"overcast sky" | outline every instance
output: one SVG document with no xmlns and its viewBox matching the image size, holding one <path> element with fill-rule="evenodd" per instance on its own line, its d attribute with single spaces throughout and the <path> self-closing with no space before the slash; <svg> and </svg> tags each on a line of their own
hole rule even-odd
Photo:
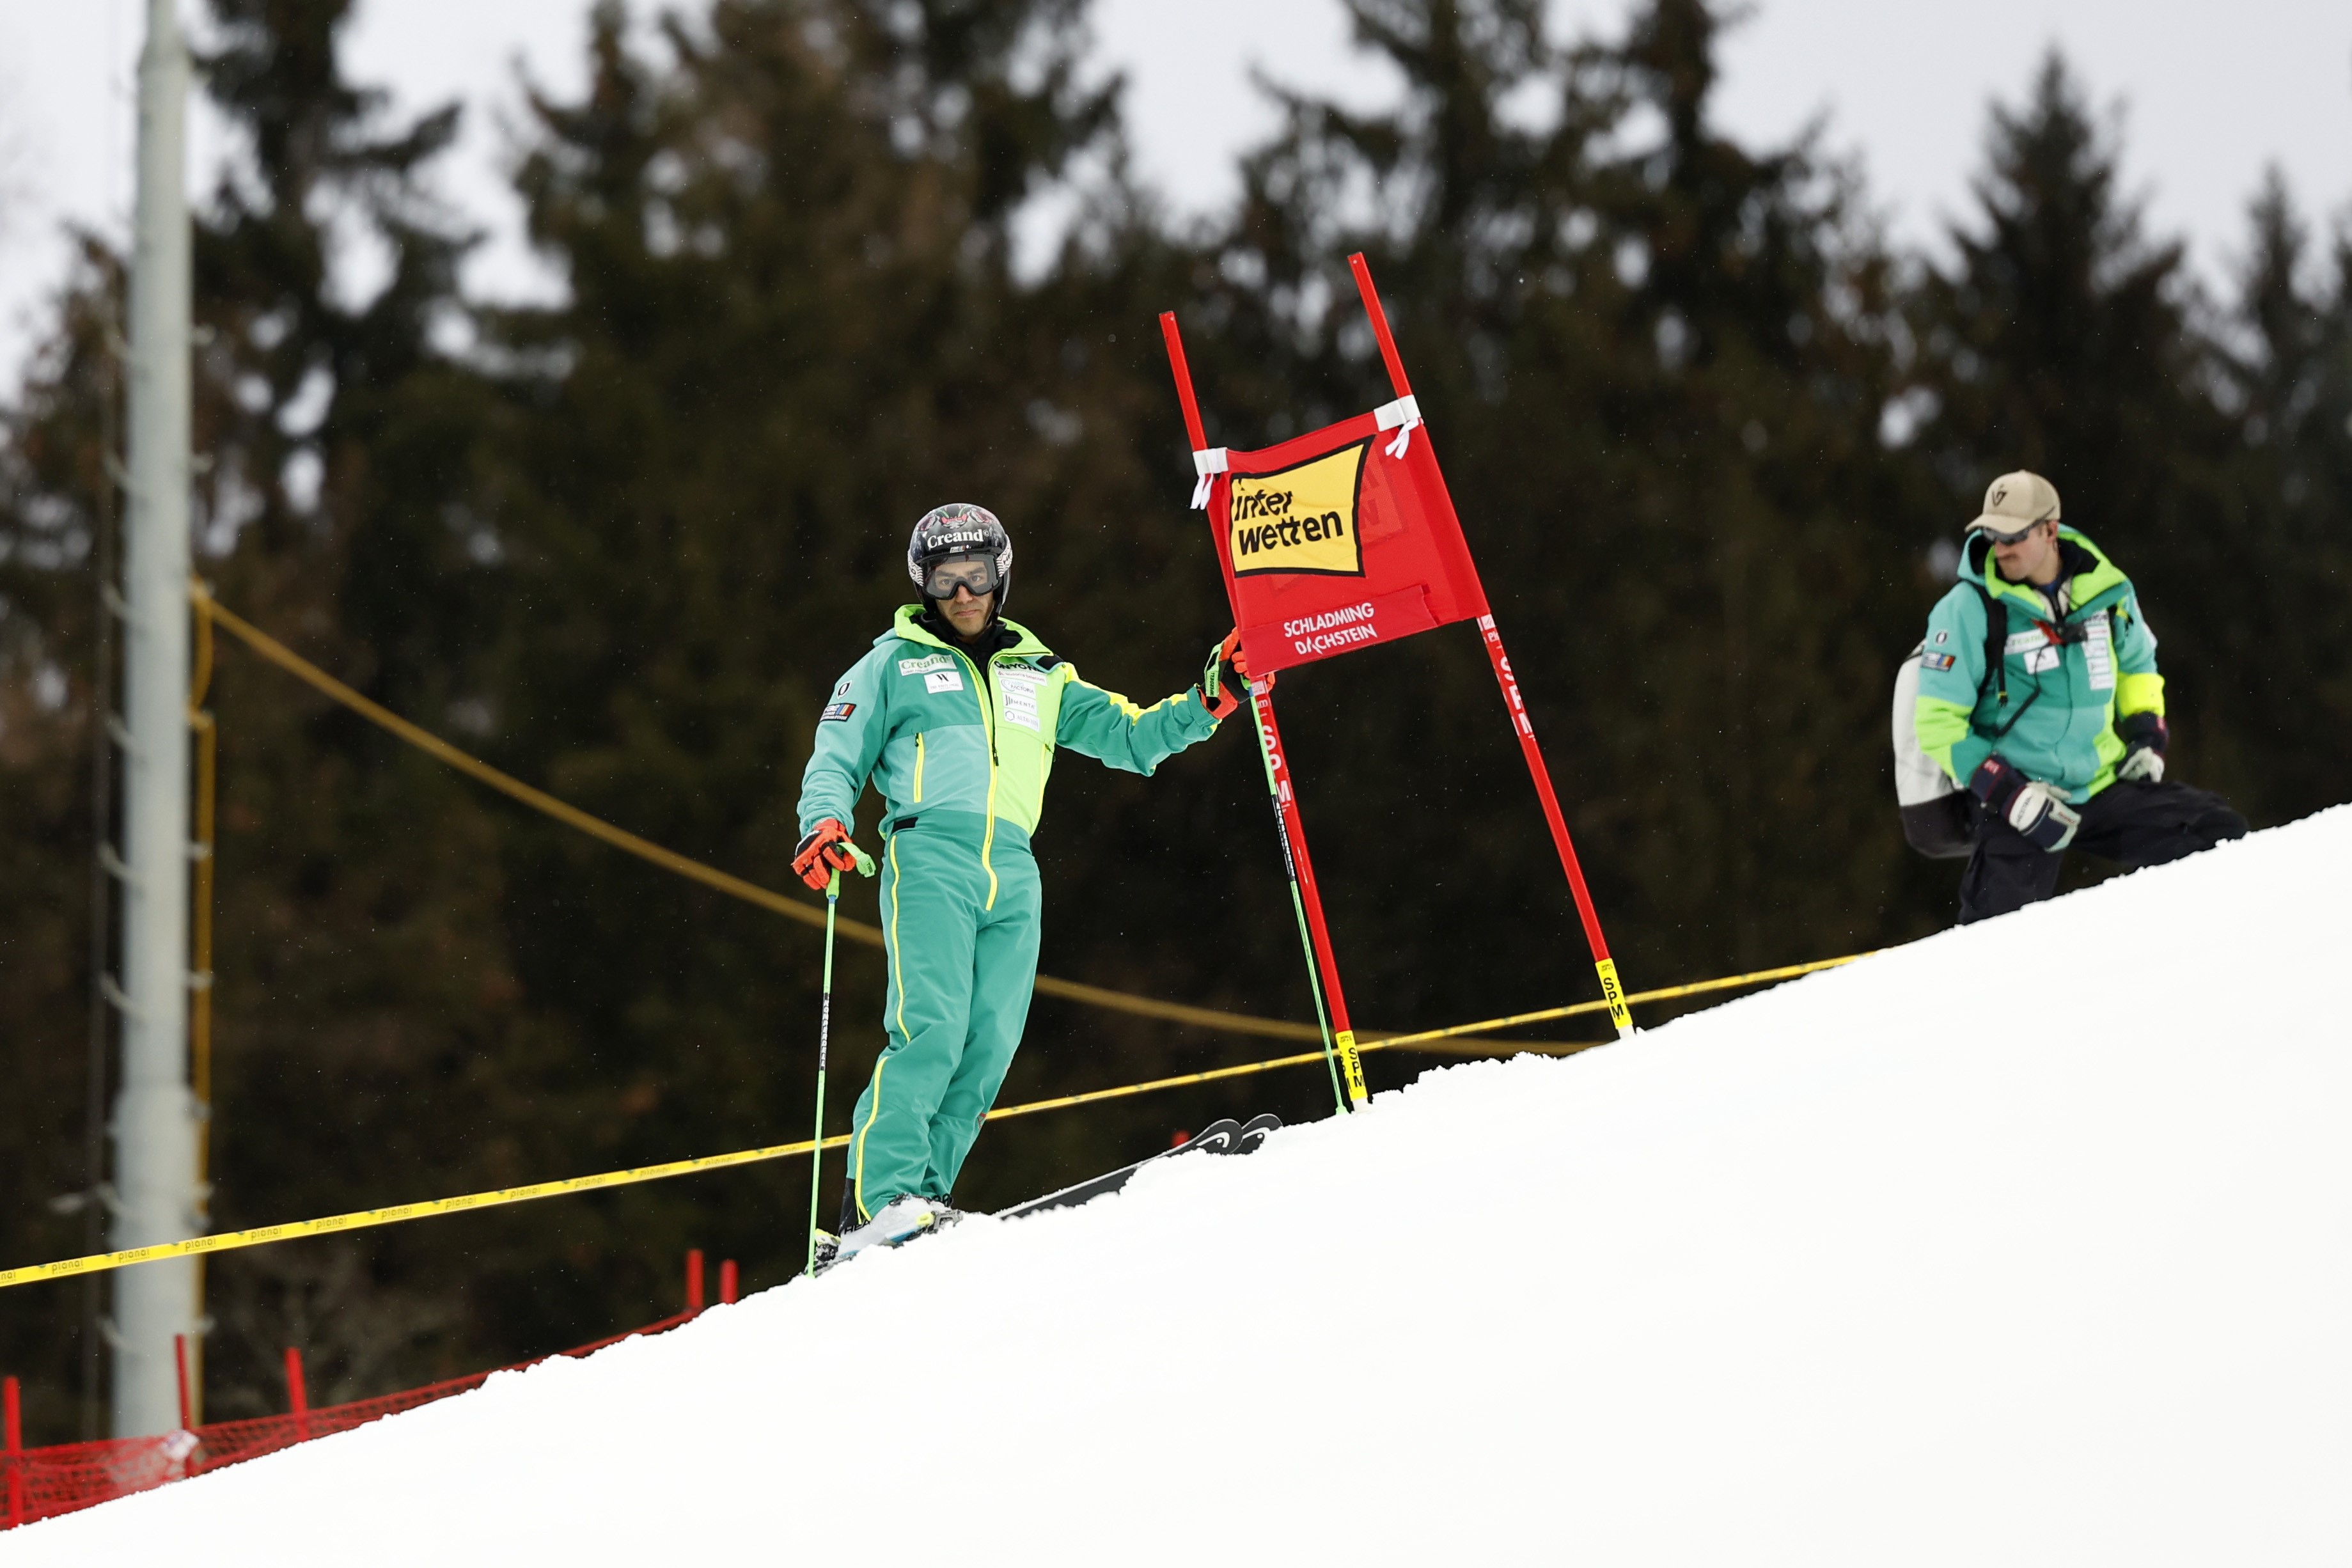
<svg viewBox="0 0 2352 1568">
<path fill-rule="evenodd" d="M 1781 140 L 1824 115 L 1832 147 L 1858 154 L 1897 238 L 1931 243 L 1948 218 L 1966 211 L 1990 101 L 2017 101 L 2048 46 L 2063 47 L 2103 104 L 2122 106 L 2127 177 L 2159 231 L 2189 236 L 2200 268 L 2220 277 L 2242 245 L 2244 205 L 2267 163 L 2283 165 L 2307 212 L 2339 215 L 2352 200 L 2352 5 L 2343 0 L 2232 0 L 2227 5 L 2153 5 L 2145 0 L 1762 0 L 1727 47 L 1720 120 L 1744 140 Z M 144 0 L 0 0 L 0 386 L 12 386 L 43 297 L 62 277 L 66 221 L 124 229 L 131 201 L 131 92 Z M 1272 129 L 1272 116 L 1248 84 L 1250 68 L 1369 105 L 1393 92 L 1394 81 L 1350 46 L 1339 0 L 1096 0 L 1092 26 L 1098 65 L 1129 75 L 1128 118 L 1140 171 L 1181 212 L 1211 211 L 1234 195 L 1233 154 Z M 347 45 L 353 76 L 390 86 L 404 109 L 463 97 L 470 107 L 465 144 L 438 175 L 446 195 L 494 232 L 467 280 L 479 291 L 511 296 L 548 287 L 516 237 L 517 211 L 500 179 L 520 68 L 560 93 L 579 86 L 589 0 L 363 0 Z M 1628 0 L 1553 0 L 1555 32 L 1615 32 Z M 220 154 L 213 127 L 196 126 L 191 172 L 201 175 Z"/>
</svg>

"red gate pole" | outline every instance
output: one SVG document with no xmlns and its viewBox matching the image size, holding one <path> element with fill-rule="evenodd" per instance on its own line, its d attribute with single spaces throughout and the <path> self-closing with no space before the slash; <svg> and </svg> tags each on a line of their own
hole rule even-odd
<svg viewBox="0 0 2352 1568">
<path fill-rule="evenodd" d="M 1335 1078 L 1335 1089 L 1344 1087 L 1343 1107 L 1351 1111 L 1369 1098 L 1291 780 L 1271 700 L 1271 677 L 1250 680 L 1253 712 L 1293 888 L 1307 933 L 1310 986 L 1316 986 L 1319 1022 L 1327 998 L 1329 1010 L 1326 1047 Z M 1206 450 L 1205 435 L 1175 315 L 1163 311 L 1160 320 L 1192 447 L 1197 455 Z M 1203 481 L 1212 477 L 1196 458 L 1196 468 Z"/>
<path fill-rule="evenodd" d="M 1160 317 L 1163 339 L 1171 362 L 1192 449 L 1196 453 L 1206 450 L 1204 428 L 1198 408 L 1193 385 L 1174 311 L 1165 311 Z"/>
<path fill-rule="evenodd" d="M 180 1426 L 184 1430 L 193 1430 L 193 1425 L 186 1335 L 174 1334 L 174 1346 L 178 1387 L 178 1404 Z"/>
<path fill-rule="evenodd" d="M 700 1248 L 690 1248 L 686 1255 L 686 1273 L 685 1277 L 686 1311 L 688 1315 L 698 1314 L 704 1309 L 704 1255 Z"/>
<path fill-rule="evenodd" d="M 1579 913 L 1612 1024 L 1621 1038 L 1630 1037 L 1633 1031 L 1617 973 L 1524 702 L 1491 613 L 1478 618 L 1483 643 L 1503 695 Z M 1395 393 L 1400 399 L 1412 396 L 1409 382 L 1363 254 L 1351 254 L 1349 262 Z"/>
<path fill-rule="evenodd" d="M 284 1359 L 289 1392 L 290 1412 L 294 1418 L 297 1441 L 308 1441 L 311 1435 L 307 1392 L 302 1358 L 298 1348 L 289 1346 L 285 1349 Z"/>
<path fill-rule="evenodd" d="M 732 1304 L 738 1300 L 739 1283 L 739 1273 L 737 1260 L 730 1258 L 721 1261 L 719 1275 L 719 1300 L 720 1304 Z"/>
<path fill-rule="evenodd" d="M 13 1374 L 0 1383 L 0 1424 L 5 1424 L 5 1449 L 7 1476 L 6 1488 L 7 1528 L 14 1529 L 23 1524 L 25 1513 L 19 1382 Z"/>
</svg>

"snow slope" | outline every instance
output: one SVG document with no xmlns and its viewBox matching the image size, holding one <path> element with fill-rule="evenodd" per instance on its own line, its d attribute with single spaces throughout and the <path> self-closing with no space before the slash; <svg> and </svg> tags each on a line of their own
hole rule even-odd
<svg viewBox="0 0 2352 1568">
<path fill-rule="evenodd" d="M 2352 1563 L 2352 1054 L 2343 1003 L 2352 809 L 1684 1019 L 1606 1051 L 1439 1069 L 1359 1117 L 1286 1131 L 1249 1160 L 1179 1162 L 1085 1209 L 962 1229 L 713 1311 L 685 1331 L 495 1380 L 478 1394 L 0 1540 L 7 1565 L 339 1563 L 1583 1563 L 1615 1565 Z"/>
</svg>

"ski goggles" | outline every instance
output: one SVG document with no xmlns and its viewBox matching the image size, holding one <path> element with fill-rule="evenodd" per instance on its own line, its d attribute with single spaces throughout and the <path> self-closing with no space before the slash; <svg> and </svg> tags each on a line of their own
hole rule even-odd
<svg viewBox="0 0 2352 1568">
<path fill-rule="evenodd" d="M 976 598 L 993 592 L 999 584 L 993 560 L 987 557 L 958 557 L 940 562 L 929 568 L 923 585 L 928 597 L 942 601 L 951 599 L 959 588 L 966 589 Z"/>
</svg>

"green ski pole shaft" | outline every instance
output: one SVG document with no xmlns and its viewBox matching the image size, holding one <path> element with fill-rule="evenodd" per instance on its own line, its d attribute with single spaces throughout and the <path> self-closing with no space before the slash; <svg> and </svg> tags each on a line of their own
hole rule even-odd
<svg viewBox="0 0 2352 1568">
<path fill-rule="evenodd" d="M 821 1171 L 829 1046 L 830 1012 L 833 988 L 833 963 L 840 871 L 832 871 L 826 889 L 826 918 L 821 989 L 821 1005 L 814 1124 L 813 1135 L 809 1231 L 805 1274 L 814 1275 L 821 1195 Z"/>
<path fill-rule="evenodd" d="M 1270 731 L 1270 690 L 1261 690 L 1259 683 L 1253 681 L 1250 686 L 1253 719 L 1276 818 L 1294 911 L 1306 956 L 1308 978 L 1336 1103 L 1342 1113 L 1351 1107 L 1341 1079 L 1313 940 L 1290 837 L 1289 824 L 1283 808 L 1282 794 Z M 1263 712 L 1258 704 L 1266 703 Z"/>
</svg>

